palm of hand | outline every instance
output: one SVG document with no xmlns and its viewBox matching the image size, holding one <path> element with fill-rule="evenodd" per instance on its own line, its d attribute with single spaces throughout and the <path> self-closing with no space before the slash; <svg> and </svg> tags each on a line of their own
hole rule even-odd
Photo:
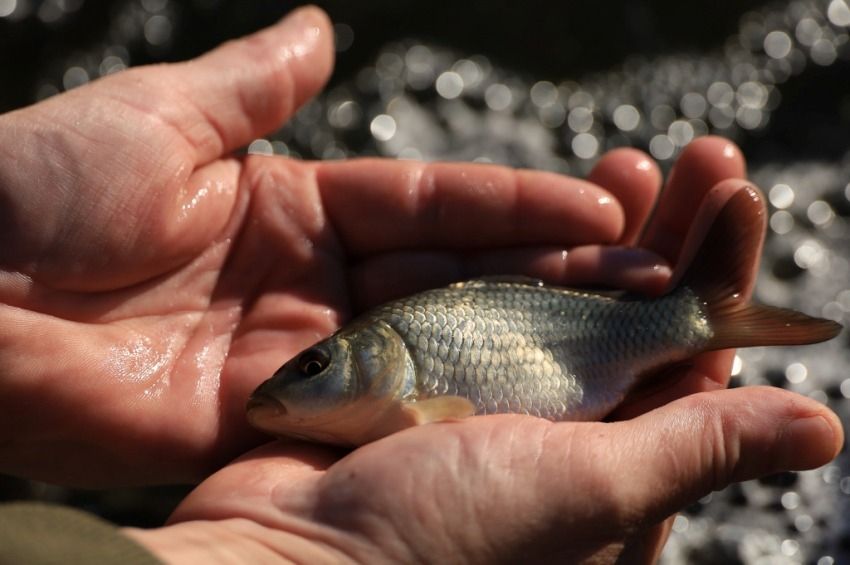
<svg viewBox="0 0 850 565">
<path fill-rule="evenodd" d="M 198 141 L 190 142 L 180 130 L 153 119 L 150 110 L 115 97 L 95 108 L 80 95 L 75 102 L 80 113 L 94 115 L 83 134 L 98 141 L 83 146 L 60 127 L 42 130 L 47 154 L 57 156 L 47 168 L 40 162 L 44 183 L 68 190 L 37 218 L 41 225 L 24 226 L 8 239 L 17 244 L 11 260 L 20 272 L 3 275 L 4 325 L 13 329 L 15 348 L 3 352 L 8 372 L 25 376 L 16 395 L 4 397 L 2 409 L 16 421 L 16 438 L 56 426 L 55 430 L 14 462 L 25 469 L 48 448 L 79 462 L 81 475 L 93 480 L 85 462 L 93 456 L 100 460 L 109 451 L 130 468 L 150 459 L 163 461 L 166 476 L 196 477 L 222 454 L 247 438 L 241 415 L 247 391 L 297 349 L 324 334 L 335 324 L 346 295 L 340 262 L 309 234 L 298 233 L 303 217 L 291 223 L 273 214 L 286 212 L 287 204 L 278 199 L 272 212 L 263 202 L 279 198 L 318 210 L 307 217 L 322 219 L 307 167 L 281 165 L 276 174 L 288 176 L 286 186 L 264 182 L 257 172 L 263 160 L 216 159 L 202 164 Z M 97 145 L 99 175 L 85 169 L 92 145 Z M 60 119 L 49 104 L 39 108 L 45 121 Z M 133 442 L 120 441 L 130 431 Z"/>
<path fill-rule="evenodd" d="M 371 161 L 329 164 L 224 155 L 277 126 L 322 85 L 329 74 L 332 50 L 329 24 L 319 11 L 307 8 L 266 31 L 186 64 L 131 71 L 0 119 L 0 395 L 0 469 L 35 478 L 90 485 L 192 480 L 260 441 L 244 426 L 243 405 L 249 391 L 294 352 L 327 333 L 360 306 L 479 272 L 522 272 L 566 284 L 602 282 L 636 290 L 658 291 L 668 277 L 655 254 L 609 246 L 635 243 L 658 193 L 659 172 L 643 155 L 626 149 L 603 156 L 587 183 L 566 177 L 498 168 Z M 492 416 L 407 430 L 348 454 L 317 446 L 272 444 L 243 457 L 206 480 L 181 506 L 171 520 L 213 520 L 212 550 L 231 540 L 257 557 L 287 556 L 305 562 L 348 556 L 361 559 L 495 561 L 515 558 L 614 558 L 625 544 L 636 558 L 655 555 L 664 533 L 660 520 L 715 486 L 778 469 L 811 467 L 833 456 L 842 436 L 833 416 L 832 431 L 809 424 L 796 436 L 787 432 L 788 422 L 814 414 L 827 425 L 828 411 L 779 391 L 691 397 L 624 423 L 556 424 L 522 416 Z M 692 143 L 678 161 L 641 243 L 675 265 L 703 195 L 724 199 L 742 188 L 743 164 L 733 146 L 715 138 Z M 689 392 L 722 387 L 728 374 L 729 353 L 703 354 L 669 386 L 624 406 L 619 416 L 639 414 Z M 740 453 L 757 453 L 756 462 L 738 465 Z M 692 451 L 695 436 L 705 448 Z"/>
<path fill-rule="evenodd" d="M 64 459 L 60 481 L 95 483 L 195 479 L 258 440 L 244 424 L 244 403 L 250 390 L 296 352 L 330 332 L 350 312 L 352 299 L 362 305 L 455 278 L 472 262 L 471 270 L 516 269 L 533 262 L 543 273 L 561 268 L 561 252 L 532 248 L 502 253 L 479 251 L 486 247 L 554 241 L 566 245 L 613 240 L 622 229 L 622 211 L 606 192 L 588 183 L 541 173 L 518 173 L 500 168 L 377 162 L 314 164 L 260 157 L 241 159 L 218 157 L 232 143 L 213 127 L 195 128 L 193 106 L 180 91 L 165 93 L 148 69 L 111 78 L 114 84 L 101 99 L 78 91 L 31 109 L 20 127 L 43 141 L 42 152 L 21 170 L 37 170 L 42 185 L 63 190 L 54 201 L 43 195 L 38 215 L 19 215 L 30 224 L 10 224 L 2 285 L 4 326 L 13 329 L 2 360 L 10 375 L 21 375 L 2 399 L 4 413 L 17 424 L 8 433 L 25 440 L 0 454 L 6 469 L 50 479 L 58 470 L 43 467 L 45 449 Z M 66 122 L 69 104 L 75 116 L 86 116 L 79 132 Z M 25 179 L 7 173 L 4 184 L 23 187 Z M 562 223 L 570 222 L 576 229 L 563 235 Z M 33 204 L 25 199 L 12 205 L 24 208 Z M 415 268 L 428 274 L 404 274 Z"/>
<path fill-rule="evenodd" d="M 247 393 L 293 353 L 326 334 L 350 313 L 352 301 L 362 305 L 480 271 L 526 272 L 564 283 L 602 281 L 634 288 L 659 286 L 637 272 L 657 259 L 650 254 L 625 266 L 615 249 L 576 245 L 634 241 L 655 199 L 659 174 L 636 152 L 613 153 L 600 162 L 590 179 L 609 189 L 545 173 L 515 172 L 500 168 L 380 162 L 306 163 L 258 157 L 238 159 L 223 156 L 250 138 L 277 125 L 322 84 L 330 65 L 327 25 L 315 12 L 257 35 L 250 41 L 226 46 L 194 62 L 172 67 L 132 70 L 3 118 L 4 149 L 17 167 L 0 171 L 7 211 L 0 233 L 6 244 L 0 252 L 0 310 L 8 344 L 0 358 L 6 376 L 0 410 L 13 426 L 6 426 L 0 457 L 4 470 L 66 482 L 100 484 L 194 479 L 259 440 L 244 425 L 243 408 Z M 720 155 L 718 141 L 696 148 L 669 190 L 672 203 L 662 208 L 681 225 L 661 230 L 666 238 L 680 243 L 699 198 L 717 181 L 743 172 L 739 155 Z M 279 52 L 275 64 L 242 69 L 246 60 L 258 60 Z M 60 470 L 44 462 L 47 450 L 64 463 Z M 663 254 L 675 261 L 676 243 Z M 573 248 L 568 262 L 560 251 Z M 690 197 L 680 187 L 693 185 Z"/>
</svg>

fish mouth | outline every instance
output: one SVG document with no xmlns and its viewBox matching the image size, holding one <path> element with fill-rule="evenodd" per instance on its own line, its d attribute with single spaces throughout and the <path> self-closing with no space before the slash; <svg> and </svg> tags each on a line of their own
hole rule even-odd
<svg viewBox="0 0 850 565">
<path fill-rule="evenodd" d="M 254 394 L 249 398 L 246 409 L 248 420 L 252 425 L 263 424 L 261 423 L 287 415 L 287 411 L 284 405 L 277 399 L 264 394 Z"/>
</svg>

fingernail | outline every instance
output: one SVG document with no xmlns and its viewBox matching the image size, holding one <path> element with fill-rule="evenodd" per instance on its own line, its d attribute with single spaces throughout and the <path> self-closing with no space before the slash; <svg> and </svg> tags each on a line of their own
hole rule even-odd
<svg viewBox="0 0 850 565">
<path fill-rule="evenodd" d="M 783 431 L 782 438 L 785 465 L 788 469 L 795 470 L 809 469 L 823 465 L 832 459 L 835 455 L 836 436 L 832 425 L 822 416 L 813 416 L 795 420 L 788 424 Z"/>
</svg>

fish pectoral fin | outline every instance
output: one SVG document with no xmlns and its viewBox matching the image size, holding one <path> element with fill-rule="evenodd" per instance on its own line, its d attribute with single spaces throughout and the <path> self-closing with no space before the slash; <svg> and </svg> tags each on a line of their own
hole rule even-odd
<svg viewBox="0 0 850 565">
<path fill-rule="evenodd" d="M 404 415 L 410 419 L 412 426 L 426 423 L 465 418 L 475 413 L 475 407 L 468 399 L 458 396 L 450 396 L 446 395 L 402 404 L 401 410 Z"/>
<path fill-rule="evenodd" d="M 409 402 L 396 402 L 385 411 L 373 427 L 364 434 L 359 443 L 367 443 L 397 432 L 426 423 L 456 420 L 470 416 L 475 413 L 475 407 L 468 399 L 457 396 L 440 396 L 419 401 Z"/>
</svg>

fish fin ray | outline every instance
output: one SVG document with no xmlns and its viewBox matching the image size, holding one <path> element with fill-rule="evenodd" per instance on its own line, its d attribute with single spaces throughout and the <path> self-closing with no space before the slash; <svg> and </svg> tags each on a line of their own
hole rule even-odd
<svg viewBox="0 0 850 565">
<path fill-rule="evenodd" d="M 703 300 L 708 302 L 731 296 L 743 303 L 742 296 L 749 291 L 748 284 L 751 280 L 752 265 L 758 262 L 761 251 L 765 228 L 765 209 L 762 197 L 753 188 L 740 191 L 729 198 L 718 211 L 704 234 L 692 233 L 688 237 L 701 238 L 701 242 L 692 258 L 681 257 L 679 262 L 688 266 L 679 273 L 681 285 L 689 287 Z"/>
<path fill-rule="evenodd" d="M 406 429 L 431 422 L 446 421 L 461 419 L 473 415 L 475 411 L 475 407 L 468 399 L 457 396 L 446 395 L 412 402 L 396 401 L 384 412 L 377 424 L 368 430 L 357 444 L 367 443 Z"/>
<path fill-rule="evenodd" d="M 752 282 L 751 272 L 760 255 L 765 229 L 765 208 L 763 198 L 755 189 L 749 188 L 738 192 L 724 202 L 705 232 L 701 243 L 691 259 L 681 258 L 688 266 L 679 273 L 680 284 L 691 289 L 705 306 L 714 335 L 709 344 L 709 349 L 780 345 L 800 345 L 820 342 L 833 338 L 843 327 L 834 321 L 813 317 L 791 310 L 744 302 L 744 297 L 749 293 Z"/>
<path fill-rule="evenodd" d="M 460 396 L 444 395 L 413 402 L 402 403 L 402 411 L 417 425 L 432 422 L 464 418 L 475 414 L 475 408 L 471 401 Z"/>
<path fill-rule="evenodd" d="M 816 343 L 832 339 L 842 330 L 842 326 L 834 321 L 810 316 L 793 310 L 757 304 L 742 305 L 730 300 L 708 303 L 708 313 L 714 333 L 710 343 L 710 349 L 720 349 L 757 346 L 800 345 Z"/>
</svg>

